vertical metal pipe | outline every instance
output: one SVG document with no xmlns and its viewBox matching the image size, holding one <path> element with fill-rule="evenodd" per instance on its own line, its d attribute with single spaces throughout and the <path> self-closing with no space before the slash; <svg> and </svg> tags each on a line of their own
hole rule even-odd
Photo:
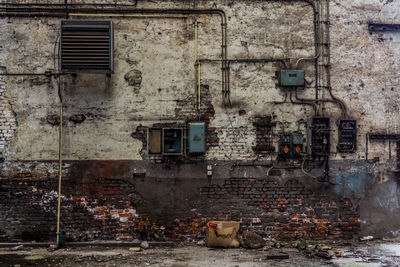
<svg viewBox="0 0 400 267">
<path fill-rule="evenodd" d="M 366 134 L 366 149 L 365 156 L 367 162 L 368 160 L 368 145 L 369 137 L 367 132 Z"/>
<path fill-rule="evenodd" d="M 198 102 L 197 100 L 198 104 L 198 110 L 200 110 L 201 106 L 201 67 L 200 63 L 198 63 L 197 68 L 197 90 L 198 96 L 197 94 Z"/>
<path fill-rule="evenodd" d="M 196 89 L 198 85 L 197 74 L 196 76 L 197 72 L 196 70 L 198 65 L 198 57 L 197 53 L 198 45 L 198 24 L 197 20 L 195 20 L 194 27 L 194 47 L 194 61 L 195 71 L 194 69 L 196 84 Z M 195 97 L 194 104 L 195 108 L 197 108 L 197 104 L 198 98 L 195 89 Z"/>
<path fill-rule="evenodd" d="M 201 81 L 201 69 L 200 63 L 198 60 L 198 22 L 196 19 L 195 24 L 195 50 L 194 54 L 195 64 L 196 87 L 195 100 L 195 106 L 197 110 L 200 110 L 201 106 Z"/>
<path fill-rule="evenodd" d="M 61 100 L 60 103 L 60 116 L 59 135 L 59 165 L 58 194 L 57 218 L 57 237 L 56 242 L 58 247 L 60 244 L 60 222 L 61 202 L 61 192 L 62 172 L 62 136 L 63 128 L 62 130 L 63 120 L 63 104 Z"/>
</svg>

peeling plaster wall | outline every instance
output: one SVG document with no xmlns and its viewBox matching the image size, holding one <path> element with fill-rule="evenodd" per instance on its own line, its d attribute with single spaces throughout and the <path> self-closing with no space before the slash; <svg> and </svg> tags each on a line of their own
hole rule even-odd
<svg viewBox="0 0 400 267">
<path fill-rule="evenodd" d="M 388 143 L 374 142 L 369 146 L 369 159 L 379 157 L 379 162 L 365 162 L 365 134 L 369 132 L 398 133 L 399 33 L 369 34 L 368 21 L 385 22 L 399 21 L 399 0 L 383 2 L 378 0 L 338 1 L 330 0 L 330 42 L 332 91 L 347 104 L 349 114 L 359 124 L 357 152 L 350 154 L 337 153 L 337 121 L 340 117 L 340 110 L 332 104 L 326 104 L 324 113 L 331 118 L 330 183 L 318 181 L 304 174 L 299 166 L 291 168 L 290 164 L 269 169 L 277 153 L 261 151 L 271 144 L 277 152 L 278 133 L 298 130 L 298 120 L 314 116 L 311 106 L 272 103 L 285 99 L 284 92 L 276 86 L 275 72 L 283 67 L 278 63 L 232 63 L 230 76 L 232 108 L 223 108 L 221 89 L 221 64 L 217 62 L 203 62 L 201 70 L 201 88 L 202 100 L 200 112 L 195 111 L 194 32 L 194 18 L 114 18 L 114 73 L 110 76 L 95 74 L 81 74 L 62 78 L 64 105 L 63 157 L 66 161 L 63 166 L 63 224 L 69 240 L 115 239 L 130 240 L 136 238 L 159 239 L 182 238 L 201 238 L 204 234 L 205 221 L 212 219 L 240 219 L 244 228 L 254 229 L 262 235 L 283 238 L 302 238 L 352 237 L 361 233 L 382 236 L 399 235 L 400 221 L 394 220 L 381 224 L 387 216 L 399 212 L 396 170 L 396 145 L 392 144 L 391 161 Z M 0 214 L 0 237 L 6 240 L 35 239 L 35 234 L 26 230 L 31 213 L 24 213 L 24 207 L 32 201 L 41 212 L 36 219 L 44 229 L 53 230 L 55 217 L 58 145 L 59 103 L 56 80 L 44 77 L 0 76 L 0 159 L 0 192 L 2 209 L 6 212 Z M 302 2 L 288 3 L 260 1 L 221 1 L 215 4 L 225 11 L 228 19 L 228 58 L 292 58 L 291 65 L 299 58 L 314 57 L 313 13 L 310 6 Z M 3 72 L 42 72 L 55 69 L 57 62 L 57 40 L 60 22 L 54 18 L 6 18 L 0 20 L 0 62 Z M 175 159 L 147 155 L 146 135 L 148 127 L 181 126 L 190 121 L 205 121 L 207 129 L 207 151 L 204 155 Z M 218 16 L 199 15 L 199 59 L 220 59 L 221 22 Z M 213 8 L 214 1 L 139 1 L 137 8 Z M 298 67 L 305 70 L 308 86 L 299 92 L 299 98 L 315 98 L 315 72 L 313 62 L 305 59 Z M 213 177 L 206 176 L 207 163 L 213 165 Z M 319 177 L 324 170 L 318 167 L 310 173 Z M 320 97 L 329 98 L 327 90 L 319 90 Z M 46 231 L 46 239 L 52 235 Z M 70 225 L 66 221 L 78 222 Z"/>
</svg>

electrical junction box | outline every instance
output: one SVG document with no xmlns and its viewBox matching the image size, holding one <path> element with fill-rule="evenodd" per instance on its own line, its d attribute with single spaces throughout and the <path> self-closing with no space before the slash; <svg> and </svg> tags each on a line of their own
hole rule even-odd
<svg viewBox="0 0 400 267">
<path fill-rule="evenodd" d="M 305 85 L 305 74 L 303 70 L 280 70 L 278 75 L 279 77 L 279 85 L 283 87 L 304 87 Z"/>
<path fill-rule="evenodd" d="M 287 159 L 291 157 L 292 155 L 292 135 L 290 134 L 284 134 L 279 136 L 279 148 L 278 152 L 279 154 L 279 158 L 283 159 Z"/>
<path fill-rule="evenodd" d="M 337 147 L 340 152 L 347 153 L 355 152 L 357 147 L 357 125 L 356 120 L 341 120 L 339 121 L 338 130 L 338 135 L 339 133 L 338 141 L 338 145 Z"/>
<path fill-rule="evenodd" d="M 294 157 L 298 158 L 303 156 L 303 148 L 304 138 L 302 134 L 298 133 L 293 133 L 292 136 L 292 153 L 293 157 Z"/>
<path fill-rule="evenodd" d="M 327 157 L 330 152 L 330 119 L 326 117 L 315 117 L 311 119 L 308 119 L 307 130 L 308 135 L 310 139 L 308 142 L 309 147 L 308 148 L 308 152 L 314 157 Z"/>
<path fill-rule="evenodd" d="M 284 134 L 280 136 L 279 141 L 279 158 L 285 160 L 283 159 L 295 158 L 299 158 L 303 156 L 303 148 L 304 138 L 302 134 L 298 133 L 287 133 L 289 134 Z"/>
<path fill-rule="evenodd" d="M 205 123 L 203 122 L 200 122 L 196 123 L 189 123 L 189 137 L 188 139 L 189 153 L 193 154 L 200 153 L 205 153 L 206 148 L 205 135 Z"/>
<path fill-rule="evenodd" d="M 147 134 L 147 149 L 149 154 L 161 154 L 162 152 L 162 129 L 157 129 L 149 128 Z"/>
<path fill-rule="evenodd" d="M 163 128 L 162 131 L 162 153 L 165 155 L 182 155 L 183 153 L 183 129 L 181 128 Z"/>
</svg>

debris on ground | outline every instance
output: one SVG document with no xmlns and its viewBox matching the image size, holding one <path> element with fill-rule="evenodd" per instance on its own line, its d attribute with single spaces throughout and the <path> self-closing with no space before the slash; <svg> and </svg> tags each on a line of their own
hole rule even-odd
<svg viewBox="0 0 400 267">
<path fill-rule="evenodd" d="M 10 249 L 12 251 L 16 251 L 21 250 L 25 247 L 23 245 L 20 245 L 13 247 Z"/>
<path fill-rule="evenodd" d="M 325 251 L 330 250 L 333 248 L 331 247 L 323 244 L 319 244 L 316 246 L 316 250 L 321 251 Z"/>
<path fill-rule="evenodd" d="M 317 256 L 326 259 L 332 259 L 336 254 L 332 251 L 332 247 L 328 246 L 324 244 L 312 244 L 307 240 L 300 240 L 296 245 L 296 246 L 299 250 L 304 251 L 307 257 L 311 258 L 315 256 Z M 340 256 L 340 253 L 336 255 Z"/>
<path fill-rule="evenodd" d="M 142 251 L 141 250 L 141 248 L 139 247 L 133 247 L 129 248 L 129 251 L 136 252 Z"/>
<path fill-rule="evenodd" d="M 250 231 L 244 231 L 242 235 L 241 242 L 242 245 L 247 248 L 256 249 L 264 247 L 266 245 L 264 240 L 262 237 L 257 234 Z"/>
<path fill-rule="evenodd" d="M 196 243 L 198 246 L 205 246 L 206 243 L 205 240 L 201 240 Z"/>
<path fill-rule="evenodd" d="M 305 250 L 309 245 L 308 241 L 306 240 L 302 240 L 297 243 L 297 248 L 300 250 Z"/>
<path fill-rule="evenodd" d="M 222 247 L 229 248 L 227 247 L 237 248 L 240 244 L 238 234 L 240 226 L 240 222 L 232 221 L 211 221 L 207 223 L 206 238 L 206 243 L 208 247 Z"/>
<path fill-rule="evenodd" d="M 282 244 L 278 242 L 275 238 L 271 239 L 270 242 L 271 246 L 277 248 L 281 248 L 282 246 Z"/>
<path fill-rule="evenodd" d="M 149 243 L 147 241 L 143 241 L 140 243 L 140 247 L 146 250 L 147 249 L 149 248 Z"/>
<path fill-rule="evenodd" d="M 362 237 L 361 236 L 360 241 L 369 241 L 374 239 L 374 237 L 372 236 L 364 236 L 366 237 Z"/>
</svg>

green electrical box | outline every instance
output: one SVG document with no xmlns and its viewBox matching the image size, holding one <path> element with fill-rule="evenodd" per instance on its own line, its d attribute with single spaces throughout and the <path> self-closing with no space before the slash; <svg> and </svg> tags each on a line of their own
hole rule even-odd
<svg viewBox="0 0 400 267">
<path fill-rule="evenodd" d="M 305 74 L 303 70 L 280 70 L 279 75 L 279 85 L 283 87 L 304 87 L 305 85 Z"/>
</svg>

